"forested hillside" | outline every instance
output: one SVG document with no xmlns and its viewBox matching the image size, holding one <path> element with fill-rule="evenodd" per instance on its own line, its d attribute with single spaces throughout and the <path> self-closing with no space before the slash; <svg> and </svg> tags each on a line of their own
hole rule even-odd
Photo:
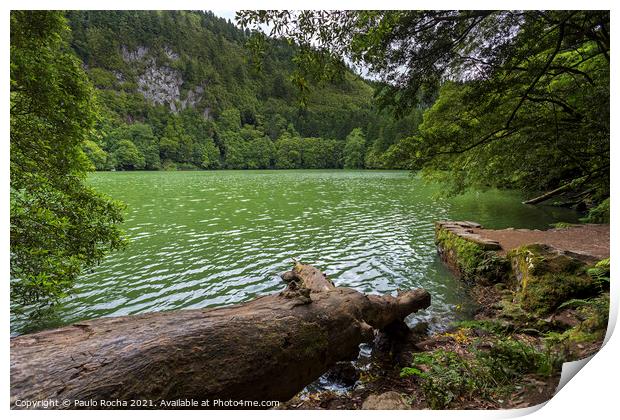
<svg viewBox="0 0 620 420">
<path fill-rule="evenodd" d="M 389 148 L 399 140 L 414 133 L 421 120 L 421 111 L 416 109 L 398 120 L 373 108 L 373 90 L 369 83 L 348 71 L 332 82 L 296 79 L 295 47 L 284 41 L 269 39 L 259 60 L 249 52 L 250 33 L 209 12 L 115 11 L 73 11 L 66 14 L 71 28 L 71 46 L 82 61 L 89 77 L 97 89 L 100 114 L 95 137 L 84 146 L 84 150 L 97 170 L 177 169 L 340 168 L 374 168 L 401 167 L 405 164 L 389 157 L 397 155 Z"/>
<path fill-rule="evenodd" d="M 491 188 L 522 190 L 528 204 L 547 203 L 588 211 L 585 222 L 608 223 L 610 204 L 610 71 L 609 11 L 246 11 L 235 15 L 240 28 L 208 12 L 109 11 L 15 11 L 11 13 L 11 301 L 19 305 L 51 305 L 65 297 L 83 270 L 97 265 L 108 251 L 123 247 L 123 205 L 104 196 L 85 183 L 89 170 L 308 168 L 420 168 L 427 179 L 443 181 L 443 192 L 454 193 Z M 344 63 L 361 68 L 373 76 L 373 82 L 357 76 Z M 257 29 L 266 25 L 274 28 L 268 36 Z"/>
<path fill-rule="evenodd" d="M 610 125 L 610 15 L 608 11 L 338 11 L 266 11 L 246 10 L 237 13 L 236 18 L 242 27 L 256 30 L 260 25 L 272 27 L 270 36 L 288 40 L 299 46 L 300 58 L 323 70 L 346 57 L 347 62 L 365 69 L 384 83 L 376 92 L 376 103 L 404 114 L 420 106 L 422 98 L 433 103 L 424 114 L 422 124 L 394 148 L 393 153 L 412 168 L 421 169 L 427 178 L 443 181 L 450 193 L 491 187 L 519 189 L 534 197 L 526 202 L 532 204 L 553 200 L 557 204 L 581 209 L 594 208 L 587 220 L 593 222 L 607 222 L 609 211 Z"/>
</svg>

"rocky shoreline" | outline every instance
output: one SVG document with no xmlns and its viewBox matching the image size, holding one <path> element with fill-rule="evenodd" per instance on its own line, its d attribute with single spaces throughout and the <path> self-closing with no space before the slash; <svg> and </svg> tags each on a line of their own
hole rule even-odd
<svg viewBox="0 0 620 420">
<path fill-rule="evenodd" d="M 343 362 L 327 374 L 334 381 L 343 385 L 344 391 L 322 391 L 301 393 L 280 407 L 286 409 L 482 409 L 522 408 L 546 402 L 553 396 L 558 385 L 562 363 L 582 359 L 598 351 L 606 333 L 609 308 L 609 225 L 580 225 L 542 231 L 512 230 L 487 230 L 475 222 L 442 221 L 435 224 L 436 246 L 441 259 L 467 286 L 468 292 L 479 307 L 472 320 L 454 324 L 447 332 L 427 336 L 425 325 L 418 325 L 414 330 L 398 328 L 394 331 L 383 331 L 375 337 L 372 356 L 352 364 Z"/>
</svg>

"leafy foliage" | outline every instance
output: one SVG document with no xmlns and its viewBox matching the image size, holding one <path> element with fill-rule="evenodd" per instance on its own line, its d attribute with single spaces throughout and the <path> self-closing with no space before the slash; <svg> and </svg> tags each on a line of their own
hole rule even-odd
<svg viewBox="0 0 620 420">
<path fill-rule="evenodd" d="M 82 146 L 82 148 L 88 159 L 94 166 L 90 169 L 97 170 L 103 170 L 107 168 L 106 163 L 108 159 L 108 154 L 100 148 L 100 146 L 95 142 L 91 140 L 85 140 Z"/>
<path fill-rule="evenodd" d="M 145 160 L 144 156 L 130 140 L 122 140 L 116 145 L 115 156 L 116 166 L 121 169 L 142 169 L 145 165 Z"/>
<path fill-rule="evenodd" d="M 604 292 L 597 296 L 589 299 L 572 299 L 564 303 L 560 308 L 574 308 L 576 315 L 580 321 L 577 325 L 563 332 L 551 332 L 546 335 L 545 339 L 548 347 L 553 351 L 569 360 L 583 358 L 583 350 L 584 344 L 592 345 L 600 343 L 605 336 L 608 328 L 610 307 L 610 299 L 609 292 Z"/>
<path fill-rule="evenodd" d="M 241 11 L 237 19 L 248 28 L 270 24 L 271 35 L 287 39 L 304 47 L 299 53 L 307 73 L 331 74 L 342 70 L 338 64 L 345 56 L 355 65 L 364 67 L 382 81 L 376 84 L 375 97 L 379 104 L 402 115 L 419 106 L 435 102 L 425 114 L 420 130 L 391 150 L 392 158 L 413 169 L 424 168 L 428 177 L 449 183 L 449 192 L 459 193 L 469 188 L 504 187 L 533 192 L 549 190 L 571 194 L 568 202 L 579 207 L 596 205 L 609 197 L 609 92 L 610 16 L 608 11 L 532 11 Z"/>
<path fill-rule="evenodd" d="M 403 119 L 397 120 L 387 113 L 375 110 L 370 84 L 343 67 L 340 75 L 331 79 L 306 80 L 298 70 L 307 64 L 295 55 L 303 47 L 267 37 L 255 36 L 208 12 L 166 11 L 73 11 L 66 13 L 72 29 L 72 47 L 88 68 L 88 75 L 98 90 L 99 101 L 103 110 L 96 142 L 110 159 L 104 167 L 122 170 L 139 169 L 139 165 L 120 165 L 114 156 L 119 140 L 131 140 L 145 159 L 144 169 L 199 168 L 205 169 L 226 168 L 243 169 L 293 167 L 343 167 L 341 159 L 323 159 L 312 152 L 325 145 L 338 147 L 336 156 L 343 156 L 346 136 L 356 128 L 363 130 L 373 147 L 373 159 L 369 160 L 376 167 L 390 166 L 384 159 L 386 150 L 400 139 L 413 134 L 421 120 L 421 110 L 413 111 Z M 317 138 L 317 145 L 304 144 L 308 156 L 305 163 L 276 164 L 277 140 L 287 133 L 305 139 Z M 166 75 L 168 85 L 178 85 L 179 97 L 163 99 L 168 93 L 147 76 L 154 73 Z M 356 156 L 355 167 L 363 167 L 368 159 Z M 145 92 L 152 92 L 159 100 L 146 99 Z M 248 46 L 254 51 L 259 57 L 248 53 Z"/>
<path fill-rule="evenodd" d="M 610 198 L 608 197 L 590 210 L 587 216 L 580 220 L 586 223 L 610 223 Z"/>
<path fill-rule="evenodd" d="M 96 117 L 93 105 L 93 90 L 78 60 L 68 48 L 66 41 L 68 33 L 65 18 L 59 12 L 15 11 L 11 14 L 11 64 L 10 68 L 11 114 L 11 189 L 10 202 L 11 294 L 12 302 L 18 305 L 48 306 L 67 294 L 81 271 L 98 263 L 109 250 L 117 249 L 124 244 L 117 224 L 122 221 L 122 205 L 84 185 L 85 172 L 91 168 L 87 155 L 98 165 L 102 165 L 106 154 L 92 142 L 84 142 L 89 138 Z"/>
<path fill-rule="evenodd" d="M 542 351 L 510 336 L 493 335 L 484 342 L 478 341 L 472 343 L 465 355 L 443 349 L 416 354 L 410 367 L 406 367 L 401 370 L 401 377 L 414 376 L 419 377 L 419 382 L 427 402 L 432 409 L 446 409 L 456 400 L 464 397 L 494 400 L 506 397 L 524 374 L 532 374 L 547 377 L 554 373 L 560 365 L 560 359 L 555 358 L 549 351 Z"/>
<path fill-rule="evenodd" d="M 347 136 L 344 151 L 345 160 L 344 164 L 345 168 L 363 168 L 365 155 L 366 141 L 363 133 L 360 128 L 356 128 Z"/>
</svg>

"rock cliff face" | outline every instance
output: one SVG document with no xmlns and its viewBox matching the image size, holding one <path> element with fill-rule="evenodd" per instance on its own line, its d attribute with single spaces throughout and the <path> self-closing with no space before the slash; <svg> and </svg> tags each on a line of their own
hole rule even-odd
<svg viewBox="0 0 620 420">
<path fill-rule="evenodd" d="M 137 81 L 138 85 L 138 91 L 148 100 L 154 104 L 162 105 L 167 104 L 172 111 L 176 111 L 177 105 L 181 98 L 180 91 L 183 81 L 180 72 L 169 67 L 165 66 L 158 66 L 153 58 L 151 59 L 143 74 L 140 74 Z"/>
<path fill-rule="evenodd" d="M 149 47 L 140 46 L 134 51 L 129 50 L 126 46 L 122 45 L 121 51 L 123 58 L 126 62 L 132 62 L 140 60 L 144 58 L 149 51 Z"/>
<path fill-rule="evenodd" d="M 138 64 L 140 69 L 137 79 L 137 90 L 151 103 L 157 105 L 167 105 L 173 113 L 188 108 L 194 108 L 203 100 L 204 86 L 195 86 L 189 89 L 184 95 L 181 93 L 184 82 L 181 72 L 167 65 L 158 63 L 148 47 L 140 46 L 135 50 L 130 50 L 124 45 L 121 50 L 124 61 L 129 64 Z M 162 50 L 169 60 L 174 61 L 179 60 L 179 55 L 166 45 Z M 205 107 L 201 112 L 205 118 L 209 118 L 209 108 Z M 116 78 L 123 78 L 122 73 Z"/>
</svg>

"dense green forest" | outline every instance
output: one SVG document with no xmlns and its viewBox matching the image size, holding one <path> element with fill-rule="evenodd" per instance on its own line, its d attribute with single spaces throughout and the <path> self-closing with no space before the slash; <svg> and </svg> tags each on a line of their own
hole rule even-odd
<svg viewBox="0 0 620 420">
<path fill-rule="evenodd" d="M 36 11 L 15 11 L 11 13 L 10 120 L 11 153 L 10 158 L 10 243 L 11 301 L 19 305 L 36 305 L 43 308 L 54 304 L 71 290 L 75 280 L 82 271 L 99 263 L 108 252 L 122 247 L 125 241 L 118 226 L 123 220 L 124 206 L 86 185 L 84 181 L 92 166 L 82 151 L 83 144 L 91 138 L 97 117 L 93 88 L 82 68 L 82 64 L 68 47 L 66 39 L 69 34 L 65 19 L 60 12 Z"/>
<path fill-rule="evenodd" d="M 590 211 L 585 221 L 609 222 L 609 131 L 609 11 L 242 11 L 236 16 L 241 28 L 208 12 L 111 11 L 34 12 L 11 12 L 11 290 L 14 303 L 47 305 L 66 295 L 83 269 L 96 265 L 108 251 L 122 248 L 122 206 L 84 184 L 88 170 L 315 168 L 418 168 L 430 179 L 444 181 L 446 191 L 454 193 L 492 187 L 519 189 L 532 198 L 547 191 L 536 202 L 552 199 L 563 205 Z M 376 81 L 363 80 L 351 68 L 364 68 Z M 269 23 L 273 29 L 269 37 L 255 29 Z"/>
<path fill-rule="evenodd" d="M 415 108 L 403 118 L 395 119 L 385 111 L 379 111 L 373 104 L 373 88 L 364 80 L 347 70 L 332 80 L 301 80 L 295 60 L 296 47 L 283 40 L 266 40 L 259 58 L 247 46 L 253 40 L 248 30 L 241 30 L 233 24 L 208 12 L 106 11 L 73 11 L 66 14 L 71 28 L 71 46 L 82 61 L 89 77 L 96 88 L 100 111 L 96 137 L 85 143 L 84 150 L 97 170 L 178 169 L 342 168 L 372 168 L 403 167 L 403 163 L 389 159 L 389 147 L 415 131 L 421 120 L 421 110 Z"/>
<path fill-rule="evenodd" d="M 609 324 L 610 114 L 610 11 L 601 10 L 450 11 L 384 10 L 237 11 L 235 24 L 205 11 L 77 11 L 13 10 L 10 14 L 10 259 L 11 335 L 64 324 L 65 328 L 11 338 L 11 406 L 22 408 L 52 408 L 121 407 L 120 402 L 149 401 L 144 407 L 177 408 L 220 393 L 232 403 L 286 402 L 282 408 L 389 408 L 486 408 L 522 408 L 555 394 L 562 363 L 591 356 L 601 347 Z M 402 171 L 241 171 L 91 174 L 100 171 L 251 169 L 307 169 L 410 169 L 416 177 Z M 350 364 L 366 341 L 374 356 Z M 439 194 L 464 194 L 463 202 L 437 199 Z M 450 276 L 436 266 L 437 257 L 456 275 Z M 294 269 L 275 277 L 292 258 Z M 312 258 L 318 267 L 297 261 Z"/>
<path fill-rule="evenodd" d="M 344 56 L 353 65 L 362 66 L 385 83 L 376 88 L 376 105 L 402 115 L 430 100 L 433 104 L 424 114 L 422 124 L 394 146 L 391 156 L 411 168 L 422 169 L 427 178 L 444 181 L 451 193 L 491 187 L 520 189 L 529 195 L 549 191 L 531 203 L 561 198 L 557 203 L 582 209 L 601 206 L 590 213 L 590 221 L 607 221 L 609 211 L 610 123 L 609 107 L 610 11 L 464 11 L 240 11 L 236 17 L 243 27 L 257 29 L 264 24 L 273 28 L 270 35 L 299 45 L 297 60 L 317 64 L 307 67 L 309 76 L 317 66 L 321 75 L 337 73 Z"/>
</svg>

